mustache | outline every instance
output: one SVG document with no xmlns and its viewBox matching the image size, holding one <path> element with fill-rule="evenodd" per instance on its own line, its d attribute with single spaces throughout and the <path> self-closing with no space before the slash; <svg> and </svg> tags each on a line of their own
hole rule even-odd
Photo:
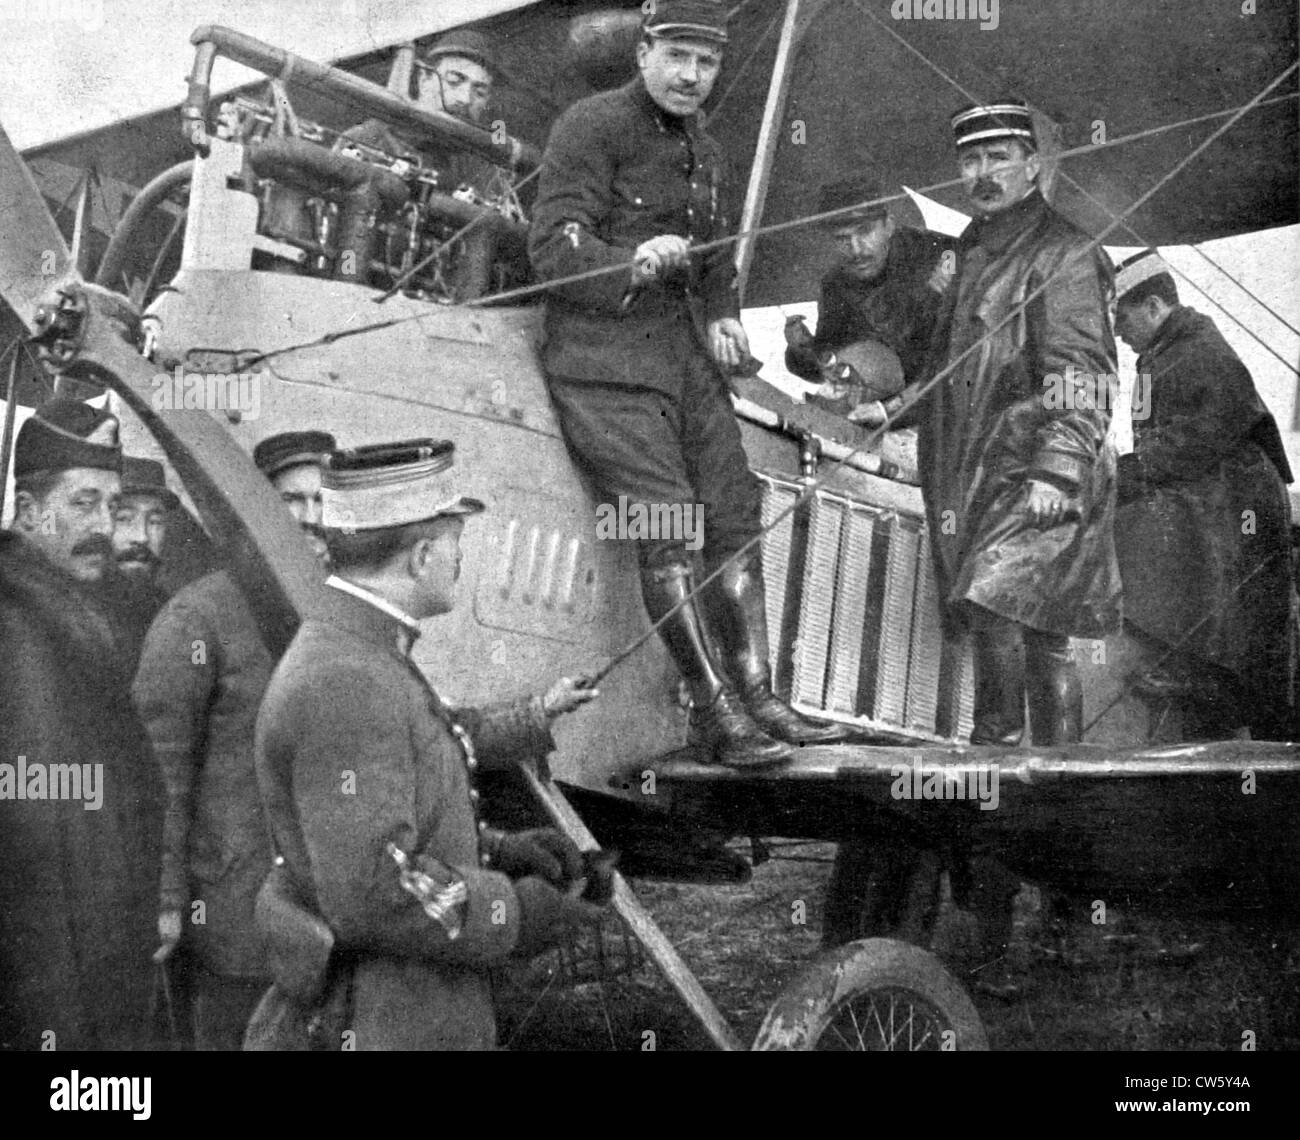
<svg viewBox="0 0 1300 1140">
<path fill-rule="evenodd" d="M 89 555 L 101 555 L 111 560 L 114 556 L 114 552 L 112 544 L 109 538 L 103 535 L 91 535 L 75 544 L 70 553 L 74 556 Z"/>
<path fill-rule="evenodd" d="M 995 180 L 989 178 L 981 177 L 975 181 L 970 193 L 973 197 L 984 193 L 997 194 L 1001 194 L 1001 188 Z"/>
<path fill-rule="evenodd" d="M 151 565 L 160 561 L 149 546 L 141 544 L 134 544 L 116 555 L 117 563 L 136 562 Z"/>
</svg>

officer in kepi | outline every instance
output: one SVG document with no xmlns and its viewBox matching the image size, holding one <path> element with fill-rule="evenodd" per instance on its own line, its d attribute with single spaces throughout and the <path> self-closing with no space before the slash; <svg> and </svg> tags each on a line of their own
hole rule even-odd
<svg viewBox="0 0 1300 1140">
<path fill-rule="evenodd" d="M 411 657 L 423 620 L 453 609 L 464 525 L 485 506 L 456 489 L 451 441 L 416 440 L 354 449 L 332 456 L 324 476 L 324 523 L 336 573 L 328 582 L 326 609 L 304 621 L 271 678 L 256 725 L 255 764 L 279 862 L 257 903 L 276 981 L 252 1017 L 245 1048 L 279 1049 L 303 1042 L 295 1027 L 329 1022 L 324 1048 L 343 1048 L 343 1033 L 356 1049 L 488 1049 L 496 1043 L 489 965 L 547 948 L 602 912 L 591 900 L 609 897 L 572 842 L 553 828 L 502 834 L 479 819 L 477 774 L 551 751 L 550 721 L 596 695 L 577 681 L 562 677 L 546 694 L 472 710 L 449 710 Z M 302 953 L 290 933 L 314 924 L 322 935 Z M 275 915 L 306 913 L 308 923 L 275 922 Z"/>
<path fill-rule="evenodd" d="M 637 52 L 638 76 L 624 87 L 579 100 L 556 121 L 545 152 L 529 248 L 536 275 L 555 284 L 547 293 L 543 366 L 561 427 L 574 461 L 589 475 L 599 500 L 657 507 L 704 508 L 703 564 L 708 572 L 724 567 L 705 606 L 695 592 L 698 574 L 682 534 L 639 541 L 642 598 L 691 694 L 693 730 L 714 761 L 738 768 L 783 763 L 799 743 L 827 743 L 846 738 L 846 730 L 802 717 L 772 693 L 761 564 L 757 544 L 740 553 L 760 532 L 760 493 L 746 460 L 723 373 L 741 368 L 750 354 L 740 319 L 732 249 L 725 244 L 697 253 L 695 247 L 727 238 L 722 157 L 716 142 L 702 131 L 699 113 L 718 75 L 727 38 L 725 9 L 711 0 L 660 0 L 646 19 Z"/>
<path fill-rule="evenodd" d="M 816 332 L 811 334 L 799 315 L 786 320 L 786 367 L 798 377 L 824 388 L 807 399 L 873 427 L 900 410 L 904 385 L 918 381 L 943 293 L 956 270 L 954 241 L 896 223 L 877 183 L 868 177 L 852 176 L 824 184 L 817 203 L 818 214 L 829 214 L 820 227 L 835 245 L 837 260 L 822 278 Z"/>
</svg>

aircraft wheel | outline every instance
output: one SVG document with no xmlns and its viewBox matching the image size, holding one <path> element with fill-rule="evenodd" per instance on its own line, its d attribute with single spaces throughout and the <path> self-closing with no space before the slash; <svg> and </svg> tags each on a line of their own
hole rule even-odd
<svg viewBox="0 0 1300 1140">
<path fill-rule="evenodd" d="M 932 954 L 917 947 L 886 939 L 870 939 L 850 943 L 821 955 L 786 988 L 772 1006 L 754 1042 L 753 1050 L 835 1051 L 987 1051 L 987 1040 L 978 1014 L 962 987 Z"/>
</svg>

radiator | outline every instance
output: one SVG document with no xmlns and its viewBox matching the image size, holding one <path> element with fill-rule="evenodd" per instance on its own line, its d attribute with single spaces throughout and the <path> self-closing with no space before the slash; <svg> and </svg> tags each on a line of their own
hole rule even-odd
<svg viewBox="0 0 1300 1140">
<path fill-rule="evenodd" d="M 763 554 L 774 681 L 777 692 L 806 711 L 926 739 L 951 740 L 968 738 L 972 723 L 973 677 L 968 647 L 944 642 L 941 633 L 934 576 L 924 520 L 871 506 L 835 493 L 818 491 L 802 509 L 786 516 L 763 537 Z M 801 488 L 797 483 L 758 474 L 763 489 L 762 516 L 766 527 L 793 503 Z"/>
</svg>

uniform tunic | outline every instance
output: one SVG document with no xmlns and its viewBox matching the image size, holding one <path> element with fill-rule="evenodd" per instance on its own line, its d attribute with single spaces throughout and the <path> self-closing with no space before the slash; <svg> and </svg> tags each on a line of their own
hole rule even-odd
<svg viewBox="0 0 1300 1140">
<path fill-rule="evenodd" d="M 565 438 L 575 459 L 609 501 L 626 494 L 630 503 L 703 503 L 706 557 L 715 562 L 726 558 L 759 531 L 759 491 L 746 462 L 725 382 L 707 353 L 707 323 L 740 313 L 730 246 L 691 256 L 689 271 L 669 280 L 655 280 L 629 295 L 631 254 L 645 239 L 672 233 L 699 245 L 728 235 L 721 151 L 694 120 L 670 116 L 654 103 L 639 76 L 626 86 L 578 101 L 555 122 L 546 150 L 528 247 L 538 277 L 551 281 L 610 266 L 620 270 L 556 286 L 547 293 L 543 366 Z M 671 539 L 643 543 L 642 557 L 651 561 L 681 557 L 685 543 Z"/>
<path fill-rule="evenodd" d="M 926 398 L 919 435 L 919 461 L 942 612 L 950 635 L 965 626 L 963 603 L 974 603 L 1002 617 L 1048 634 L 1099 637 L 1117 627 L 1121 591 L 1113 544 L 1115 457 L 1107 442 L 1108 402 L 1090 397 L 1095 378 L 1115 376 L 1115 352 L 1107 311 L 1113 284 L 1108 258 L 1034 192 L 1018 204 L 969 226 L 960 241 L 958 276 L 945 294 L 926 377 L 950 368 Z M 1052 528 L 1031 526 L 1024 508 L 1025 485 L 1030 478 L 1052 483 L 1070 495 L 1078 512 Z"/>
<path fill-rule="evenodd" d="M 1124 585 L 1126 621 L 1189 657 L 1215 663 L 1246 683 L 1261 713 L 1272 706 L 1282 713 L 1290 702 L 1291 614 L 1290 511 L 1285 485 L 1292 478 L 1276 424 L 1255 390 L 1250 374 L 1210 318 L 1185 305 L 1174 308 L 1138 361 L 1139 383 L 1150 383 L 1149 416 L 1134 421 L 1134 452 L 1120 459 L 1121 504 L 1116 521 L 1116 543 Z"/>
<path fill-rule="evenodd" d="M 147 636 L 133 688 L 135 702 L 149 735 L 167 787 L 161 907 L 184 912 L 186 936 L 200 961 L 212 972 L 229 977 L 268 978 L 265 950 L 253 920 L 253 905 L 271 858 L 270 835 L 260 801 L 253 761 L 254 724 L 275 663 L 239 586 L 223 570 L 207 576 L 182 589 L 159 614 Z M 204 922 L 191 922 L 194 899 L 204 903 Z"/>
<path fill-rule="evenodd" d="M 272 676 L 256 728 L 256 766 L 275 842 L 292 879 L 336 934 L 336 951 L 355 960 L 351 1028 L 357 1049 L 483 1049 L 495 1045 L 495 1027 L 487 967 L 510 954 L 519 936 L 519 901 L 507 876 L 481 867 L 476 793 L 465 753 L 452 729 L 453 719 L 409 657 L 411 634 L 403 622 L 359 597 L 342 596 L 328 620 L 305 620 Z M 427 858 L 465 881 L 469 895 L 462 932 L 455 941 L 400 885 L 397 868 L 384 847 L 392 840 L 415 861 Z M 484 763 L 545 751 L 554 745 L 546 728 L 519 701 L 475 714 L 457 713 Z"/>
</svg>

